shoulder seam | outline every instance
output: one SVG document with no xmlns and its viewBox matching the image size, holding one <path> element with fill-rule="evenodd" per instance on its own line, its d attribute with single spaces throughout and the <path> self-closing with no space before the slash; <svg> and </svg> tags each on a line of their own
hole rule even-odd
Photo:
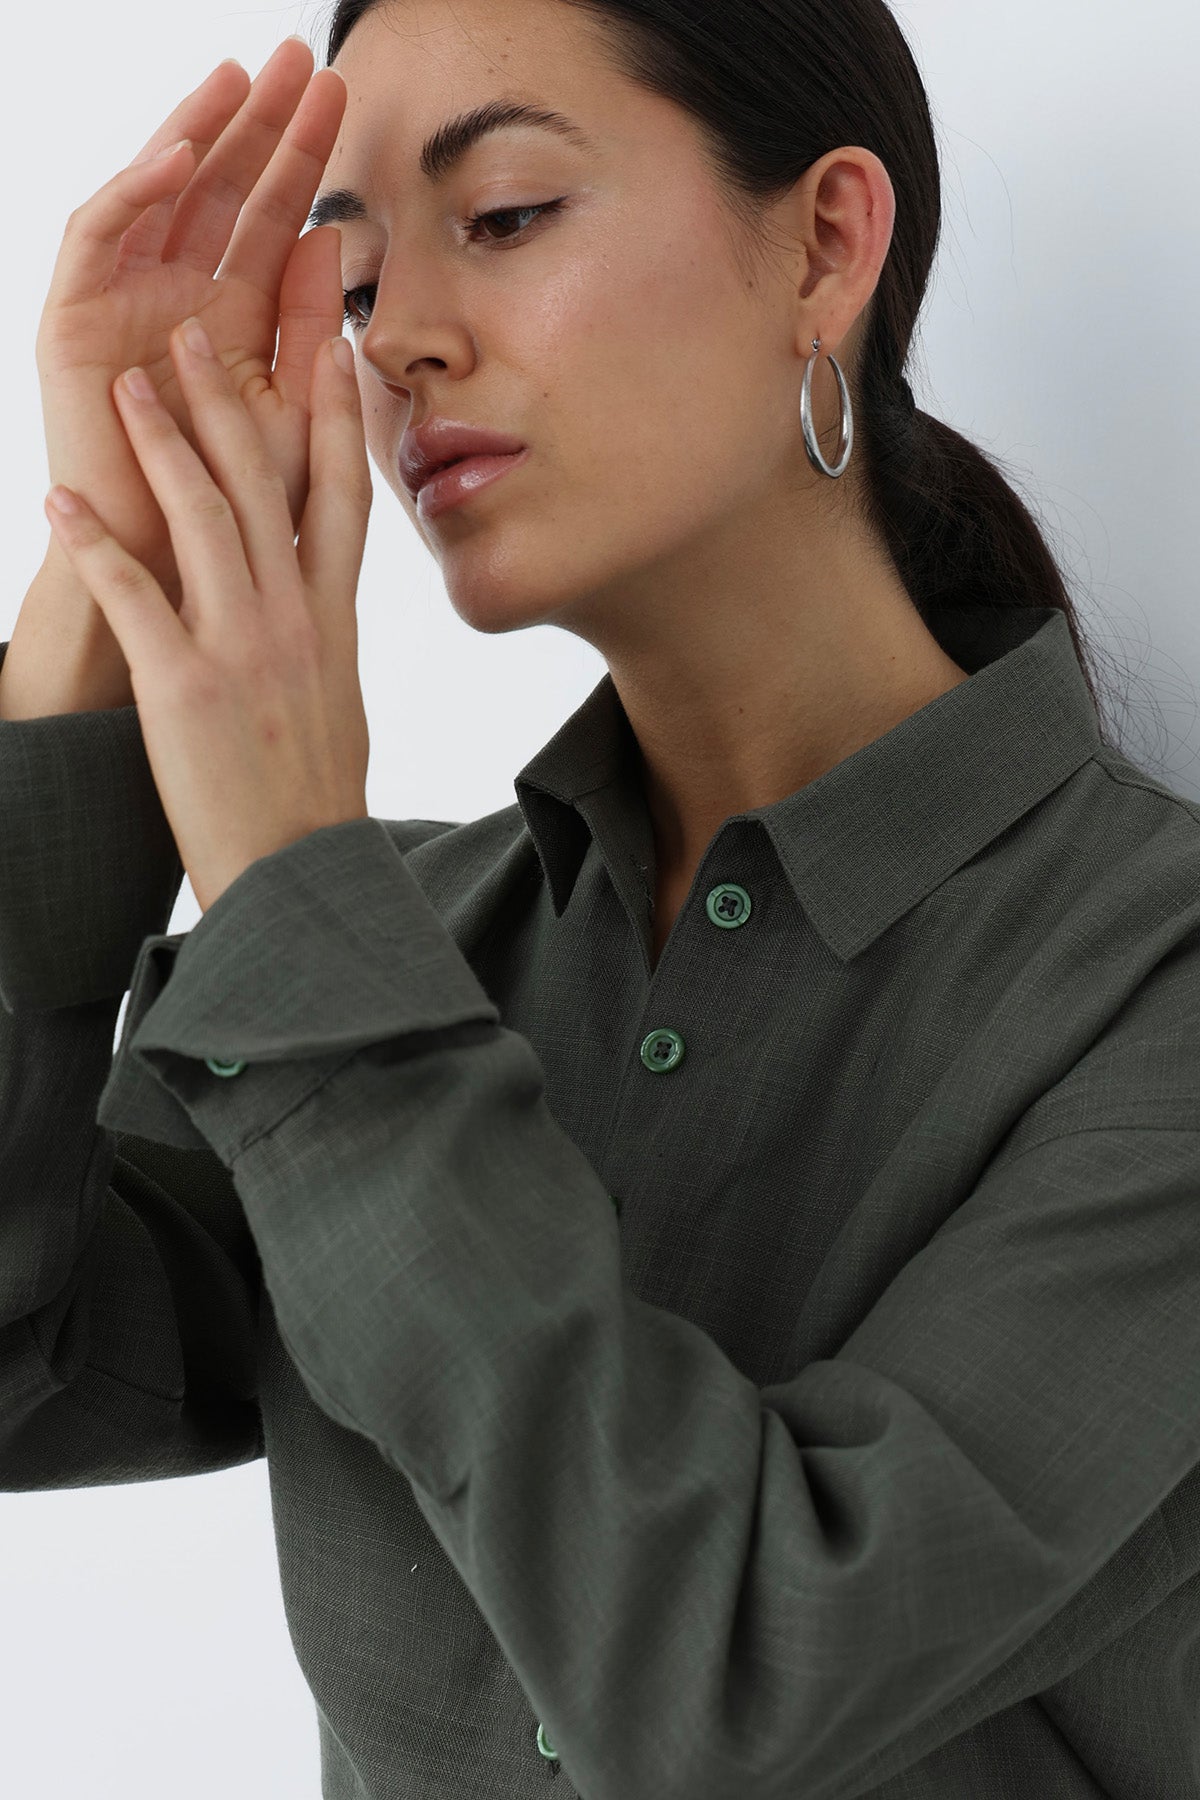
<svg viewBox="0 0 1200 1800">
<path fill-rule="evenodd" d="M 1103 755 L 1094 752 L 1091 759 L 1110 780 L 1129 789 L 1148 793 L 1159 799 L 1167 800 L 1186 813 L 1196 824 L 1200 825 L 1200 805 L 1190 801 L 1184 796 L 1177 794 L 1148 775 L 1139 780 L 1132 774 L 1113 768 Z"/>
</svg>

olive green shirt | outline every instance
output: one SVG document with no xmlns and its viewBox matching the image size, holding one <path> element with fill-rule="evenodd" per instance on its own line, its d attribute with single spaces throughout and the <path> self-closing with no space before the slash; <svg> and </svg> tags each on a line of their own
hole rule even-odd
<svg viewBox="0 0 1200 1800">
<path fill-rule="evenodd" d="M 165 935 L 183 875 L 146 758 L 136 708 L 0 724 L 0 1488 L 17 1491 L 154 1480 L 267 1459 L 288 1628 L 316 1705 L 328 1800 L 522 1800 L 545 1792 L 588 1800 L 1190 1800 L 1200 1786 L 1200 809 L 1104 745 L 1063 614 L 974 604 L 933 616 L 939 641 L 972 677 L 791 796 L 721 825 L 652 974 L 653 840 L 633 733 L 609 675 L 515 780 L 516 804 L 473 822 L 355 820 L 322 829 L 247 868 L 189 933 Z"/>
</svg>

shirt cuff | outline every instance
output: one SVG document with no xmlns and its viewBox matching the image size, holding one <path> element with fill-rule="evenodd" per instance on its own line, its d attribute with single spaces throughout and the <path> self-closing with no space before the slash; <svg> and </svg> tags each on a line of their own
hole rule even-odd
<svg viewBox="0 0 1200 1800">
<path fill-rule="evenodd" d="M 361 1048 L 399 1037 L 478 1021 L 499 1025 L 500 1015 L 380 820 L 367 817 L 324 827 L 252 864 L 231 884 L 186 936 L 149 938 L 141 947 L 121 1039 L 96 1115 L 102 1127 L 187 1147 L 207 1142 L 226 1166 L 329 1080 Z"/>
</svg>

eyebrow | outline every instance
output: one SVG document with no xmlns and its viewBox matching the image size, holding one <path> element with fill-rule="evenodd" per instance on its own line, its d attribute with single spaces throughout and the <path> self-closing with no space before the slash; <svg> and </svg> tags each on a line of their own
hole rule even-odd
<svg viewBox="0 0 1200 1800">
<path fill-rule="evenodd" d="M 478 141 L 496 132 L 519 127 L 531 127 L 556 134 L 584 152 L 599 154 L 599 146 L 582 128 L 560 113 L 545 110 L 511 99 L 499 98 L 445 122 L 427 139 L 418 162 L 422 173 L 431 184 L 440 183 Z M 310 227 L 365 220 L 370 216 L 363 197 L 348 189 L 336 189 L 318 197 L 307 220 Z"/>
</svg>

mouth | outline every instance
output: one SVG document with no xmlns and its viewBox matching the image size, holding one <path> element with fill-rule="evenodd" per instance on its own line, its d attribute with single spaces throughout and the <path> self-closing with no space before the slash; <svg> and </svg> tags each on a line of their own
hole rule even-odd
<svg viewBox="0 0 1200 1800">
<path fill-rule="evenodd" d="M 460 462 L 471 459 L 465 457 L 457 457 L 440 463 L 430 468 L 422 478 L 421 486 L 423 486 L 446 469 L 455 466 Z"/>
<path fill-rule="evenodd" d="M 418 491 L 417 505 L 420 518 L 427 523 L 456 507 L 467 504 L 530 459 L 531 450 L 527 447 L 519 451 L 507 453 L 477 453 L 445 462 L 425 477 Z"/>
</svg>

